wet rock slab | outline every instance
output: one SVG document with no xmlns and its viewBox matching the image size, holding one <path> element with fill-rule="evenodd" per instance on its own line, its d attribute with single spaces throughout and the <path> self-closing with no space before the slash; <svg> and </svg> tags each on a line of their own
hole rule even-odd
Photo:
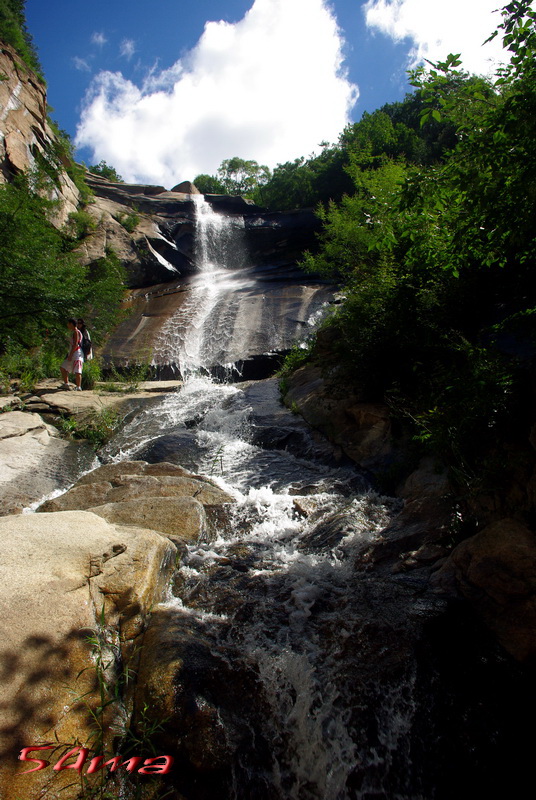
<svg viewBox="0 0 536 800">
<path fill-rule="evenodd" d="M 57 430 L 52 426 L 45 423 L 39 414 L 17 411 L 0 414 L 0 515 L 16 513 L 59 488 L 68 486 L 76 475 L 94 459 L 94 450 L 81 443 L 71 443 L 60 438 Z"/>
</svg>

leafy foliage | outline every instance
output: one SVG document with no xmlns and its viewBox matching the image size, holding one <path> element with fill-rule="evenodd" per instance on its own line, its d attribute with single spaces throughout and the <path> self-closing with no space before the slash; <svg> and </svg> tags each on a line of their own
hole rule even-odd
<svg viewBox="0 0 536 800">
<path fill-rule="evenodd" d="M 74 161 L 74 148 L 69 134 L 60 128 L 50 115 L 53 110 L 49 107 L 48 122 L 55 136 L 54 140 L 45 142 L 43 153 L 36 151 L 36 159 L 40 169 L 51 179 L 58 189 L 62 188 L 60 174 L 62 170 L 66 172 L 78 189 L 80 196 L 80 203 L 83 207 L 92 201 L 93 194 L 85 180 L 85 168 Z"/>
<path fill-rule="evenodd" d="M 201 192 L 205 194 L 213 193 L 217 194 L 242 195 L 250 194 L 269 180 L 271 173 L 267 166 L 259 165 L 255 160 L 245 160 L 238 157 L 234 157 L 223 161 L 217 171 L 216 177 L 204 174 L 196 176 L 194 183 Z"/>
<path fill-rule="evenodd" d="M 67 226 L 68 232 L 77 240 L 82 239 L 96 229 L 97 224 L 93 217 L 85 210 L 83 210 L 69 213 L 69 218 Z"/>
<path fill-rule="evenodd" d="M 129 213 L 118 213 L 114 218 L 131 234 L 136 228 L 140 222 L 141 218 L 139 214 L 133 211 Z"/>
<path fill-rule="evenodd" d="M 448 461 L 461 482 L 474 482 L 500 433 L 515 430 L 530 362 L 536 348 L 533 320 L 536 313 L 536 295 L 533 278 L 536 238 L 533 221 L 536 214 L 536 157 L 533 145 L 536 137 L 536 17 L 528 2 L 514 2 L 503 8 L 501 25 L 506 45 L 515 57 L 493 83 L 463 73 L 458 56 L 452 53 L 445 61 L 415 70 L 411 77 L 417 90 L 414 97 L 368 116 L 342 134 L 341 143 L 348 153 L 345 169 L 353 184 L 352 193 L 319 211 L 325 224 L 318 254 L 305 256 L 305 267 L 342 282 L 347 299 L 330 321 L 337 331 L 338 358 L 369 399 L 388 401 L 396 415 L 410 423 L 418 440 Z"/>
<path fill-rule="evenodd" d="M 48 199 L 50 179 L 37 173 L 30 177 L 20 176 L 12 183 L 0 186 L 0 353 L 11 346 L 36 347 L 47 341 L 53 350 L 60 344 L 64 347 L 65 319 L 70 316 L 83 316 L 89 321 L 97 341 L 117 318 L 117 309 L 123 293 L 124 272 L 119 260 L 111 253 L 91 267 L 82 267 L 72 251 L 70 239 L 50 223 L 49 219 L 57 204 Z M 74 225 L 85 223 L 77 218 Z"/>
<path fill-rule="evenodd" d="M 90 166 L 87 170 L 91 173 L 105 178 L 113 182 L 120 183 L 124 183 L 123 178 L 119 175 L 114 167 L 110 165 L 108 165 L 106 161 L 102 160 L 96 165 Z"/>
<path fill-rule="evenodd" d="M 224 194 L 226 193 L 224 184 L 217 177 L 206 174 L 200 174 L 192 181 L 202 194 Z"/>
<path fill-rule="evenodd" d="M 25 15 L 25 0 L 0 0 L 0 40 L 8 43 L 14 48 L 28 67 L 35 72 L 39 79 L 44 83 L 44 79 L 36 48 L 31 35 L 27 29 Z"/>
</svg>

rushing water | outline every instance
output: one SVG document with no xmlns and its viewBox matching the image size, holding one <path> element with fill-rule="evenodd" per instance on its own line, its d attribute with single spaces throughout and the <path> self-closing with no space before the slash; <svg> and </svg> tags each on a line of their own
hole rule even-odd
<svg viewBox="0 0 536 800">
<path fill-rule="evenodd" d="M 435 722 L 428 720 L 427 698 L 418 700 L 414 643 L 425 620 L 433 616 L 434 607 L 418 577 L 370 571 L 366 554 L 399 508 L 397 501 L 376 495 L 352 465 L 338 465 L 300 419 L 281 408 L 274 380 L 248 384 L 214 383 L 202 371 L 216 363 L 226 365 L 232 360 L 228 349 L 233 290 L 243 285 L 246 261 L 240 222 L 217 214 L 200 198 L 197 230 L 199 275 L 185 304 L 167 325 L 161 344 L 178 363 L 185 380 L 182 389 L 142 414 L 114 439 L 104 454 L 108 460 L 140 458 L 155 461 L 170 460 L 211 478 L 236 499 L 228 515 L 211 520 L 211 537 L 186 548 L 168 600 L 159 610 L 176 639 L 177 657 L 184 662 L 180 686 L 191 685 L 182 705 L 193 710 L 190 724 L 201 744 L 181 766 L 178 790 L 191 800 L 349 800 L 443 798 L 437 775 L 449 773 L 434 749 Z M 288 431 L 292 446 L 279 450 L 273 425 Z M 431 750 L 438 763 L 429 764 Z"/>
<path fill-rule="evenodd" d="M 188 547 L 166 610 L 177 619 L 193 620 L 234 669 L 253 670 L 262 687 L 262 712 L 250 710 L 252 701 L 236 697 L 237 714 L 254 726 L 256 745 L 238 757 L 231 768 L 234 797 L 251 797 L 257 789 L 269 797 L 302 800 L 325 797 L 329 800 L 367 796 L 367 782 L 378 788 L 378 773 L 387 775 L 412 714 L 412 705 L 404 688 L 413 678 L 404 667 L 397 692 L 391 692 L 377 710 L 381 730 L 372 743 L 359 731 L 348 683 L 355 659 L 363 618 L 359 610 L 364 594 L 356 589 L 355 561 L 389 521 L 398 503 L 376 495 L 352 466 L 336 466 L 330 457 L 310 458 L 316 447 L 305 425 L 281 410 L 274 382 L 265 382 L 260 409 L 247 385 L 217 384 L 199 372 L 215 363 L 229 364 L 228 333 L 233 312 L 232 292 L 243 285 L 246 262 L 240 221 L 214 213 L 202 199 L 197 201 L 197 233 L 199 274 L 186 302 L 165 328 L 161 344 L 178 363 L 185 380 L 183 388 L 137 418 L 106 450 L 107 459 L 142 458 L 173 461 L 212 478 L 237 500 L 227 520 L 217 530 L 215 539 Z M 287 451 L 258 446 L 256 434 L 277 405 L 282 425 L 299 428 L 303 450 Z M 348 780 L 365 758 L 371 765 L 370 777 L 361 778 L 361 790 L 350 789 Z"/>
<path fill-rule="evenodd" d="M 177 363 L 182 376 L 187 377 L 216 364 L 224 365 L 229 361 L 228 354 L 235 327 L 238 310 L 237 292 L 253 284 L 247 273 L 248 260 L 244 239 L 244 222 L 241 216 L 230 217 L 223 214 L 214 213 L 202 195 L 194 195 L 196 210 L 196 261 L 200 269 L 189 290 L 187 299 L 176 314 L 172 316 L 162 330 L 158 354 L 163 361 Z"/>
</svg>

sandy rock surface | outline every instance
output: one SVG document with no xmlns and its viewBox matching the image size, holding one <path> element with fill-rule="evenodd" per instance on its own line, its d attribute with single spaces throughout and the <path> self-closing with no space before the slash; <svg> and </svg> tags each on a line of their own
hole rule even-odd
<svg viewBox="0 0 536 800">
<path fill-rule="evenodd" d="M 163 598 L 165 587 L 175 563 L 176 549 L 169 540 L 151 531 L 138 528 L 117 527 L 84 510 L 51 514 L 12 516 L 0 519 L 0 539 L 2 543 L 2 562 L 0 566 L 0 609 L 3 633 L 0 654 L 2 681 L 2 704 L 0 710 L 1 746 L 0 793 L 5 800 L 15 800 L 19 797 L 40 797 L 43 790 L 48 800 L 74 797 L 73 790 L 62 790 L 73 778 L 69 772 L 56 773 L 48 769 L 14 780 L 13 775 L 22 771 L 19 763 L 8 757 L 24 746 L 57 740 L 64 744 L 89 743 L 95 732 L 83 703 L 75 699 L 89 692 L 84 702 L 96 705 L 96 673 L 86 638 L 96 627 L 103 608 L 106 625 L 125 658 L 134 650 L 133 643 L 142 632 L 150 609 Z"/>
</svg>

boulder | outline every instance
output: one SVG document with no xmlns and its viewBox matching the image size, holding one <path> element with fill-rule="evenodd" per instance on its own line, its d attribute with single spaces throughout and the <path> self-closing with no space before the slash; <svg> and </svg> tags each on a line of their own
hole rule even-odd
<svg viewBox="0 0 536 800">
<path fill-rule="evenodd" d="M 182 785 L 189 796 L 220 796 L 222 785 L 226 786 L 227 771 L 232 768 L 233 758 L 246 742 L 251 747 L 259 746 L 258 758 L 267 752 L 259 720 L 260 716 L 267 713 L 256 672 L 243 663 L 238 651 L 229 653 L 215 642 L 214 637 L 195 616 L 182 613 L 180 609 L 160 605 L 155 609 L 144 637 L 136 693 L 136 709 L 145 709 L 151 723 L 158 723 L 154 740 L 157 747 L 164 747 L 177 756 L 184 768 Z M 224 617 L 215 624 L 224 629 L 230 624 Z M 248 706 L 248 718 L 244 715 L 243 698 Z M 206 790 L 198 793 L 200 785 Z"/>
<path fill-rule="evenodd" d="M 106 519 L 107 521 L 121 525 L 138 525 L 166 535 L 173 541 L 180 543 L 196 541 L 202 537 L 206 530 L 206 517 L 203 505 L 192 497 L 142 497 L 121 502 L 109 503 L 91 508 L 92 512 Z"/>
<path fill-rule="evenodd" d="M 139 461 L 126 461 L 109 463 L 87 473 L 79 479 L 75 486 L 102 481 L 112 481 L 123 476 L 131 475 L 172 476 L 176 477 L 191 476 L 189 472 L 180 466 L 171 463 L 161 462 L 153 465 L 141 460 Z"/>
<path fill-rule="evenodd" d="M 20 398 L 14 395 L 8 395 L 0 397 L 0 409 L 14 410 L 22 404 Z"/>
<path fill-rule="evenodd" d="M 411 473 L 397 492 L 397 495 L 409 501 L 414 501 L 424 496 L 431 497 L 441 497 L 445 495 L 449 492 L 449 482 L 445 471 L 442 467 L 438 467 L 434 459 L 429 457 L 425 457 L 419 463 L 418 468 Z"/>
<path fill-rule="evenodd" d="M 0 654 L 2 690 L 0 713 L 1 748 L 0 791 L 4 800 L 16 800 L 21 797 L 76 798 L 79 788 L 70 771 L 55 772 L 50 768 L 21 777 L 22 765 L 15 760 L 20 748 L 58 741 L 62 746 L 46 759 L 55 763 L 68 746 L 75 743 L 90 746 L 99 733 L 88 709 L 97 709 L 100 703 L 99 678 L 104 681 L 105 699 L 113 699 L 114 662 L 127 661 L 137 649 L 135 642 L 143 631 L 151 608 L 162 600 L 175 563 L 176 549 L 167 539 L 149 530 L 114 526 L 96 515 L 82 510 L 43 515 L 10 516 L 0 519 L 0 539 L 2 543 L 2 562 L 0 566 L 0 612 L 4 626 Z M 109 724 L 120 721 L 121 711 L 113 701 L 106 712 L 106 746 L 111 746 Z M 87 637 L 95 631 L 99 633 L 100 646 L 93 652 Z M 105 673 L 98 673 L 96 666 L 99 657 L 109 666 Z"/>
<path fill-rule="evenodd" d="M 187 194 L 202 194 L 199 190 L 192 182 L 188 181 L 183 181 L 171 189 L 172 192 Z"/>
<path fill-rule="evenodd" d="M 74 487 L 63 495 L 45 502 L 38 511 L 46 512 L 90 508 L 94 506 L 143 498 L 172 497 L 193 497 L 203 505 L 216 505 L 233 502 L 233 498 L 211 483 L 190 477 L 174 476 L 128 475 L 118 475 L 109 481 L 100 481 L 93 483 L 86 483 Z"/>
<path fill-rule="evenodd" d="M 105 481 L 90 483 L 72 488 L 68 491 L 58 497 L 46 501 L 38 508 L 38 512 L 54 512 L 78 510 L 85 510 L 94 506 L 100 505 L 105 503 L 109 494 L 112 489 L 112 484 Z"/>
<path fill-rule="evenodd" d="M 308 364 L 295 371 L 288 379 L 288 389 L 284 397 L 285 404 L 290 407 L 297 408 L 307 422 L 322 433 L 333 443 L 340 446 L 346 455 L 361 466 L 370 469 L 376 469 L 386 465 L 393 452 L 390 415 L 388 407 L 383 405 L 361 402 L 359 397 L 349 392 L 342 386 L 331 385 L 324 379 L 321 368 L 312 364 Z"/>
<path fill-rule="evenodd" d="M 142 461 L 110 463 L 86 474 L 68 491 L 60 496 L 47 501 L 38 510 L 47 513 L 79 509 L 87 509 L 111 522 L 122 525 L 139 525 L 165 535 L 177 543 L 191 542 L 208 535 L 207 516 L 209 522 L 219 516 L 223 506 L 234 502 L 233 498 L 208 479 L 192 474 L 180 466 L 164 462 L 152 464 Z"/>
<path fill-rule="evenodd" d="M 518 660 L 533 663 L 536 659 L 536 533 L 515 519 L 505 518 L 489 525 L 474 536 L 460 543 L 453 551 L 434 579 L 435 588 L 451 593 L 460 593 L 472 603 L 507 651 Z"/>
</svg>

